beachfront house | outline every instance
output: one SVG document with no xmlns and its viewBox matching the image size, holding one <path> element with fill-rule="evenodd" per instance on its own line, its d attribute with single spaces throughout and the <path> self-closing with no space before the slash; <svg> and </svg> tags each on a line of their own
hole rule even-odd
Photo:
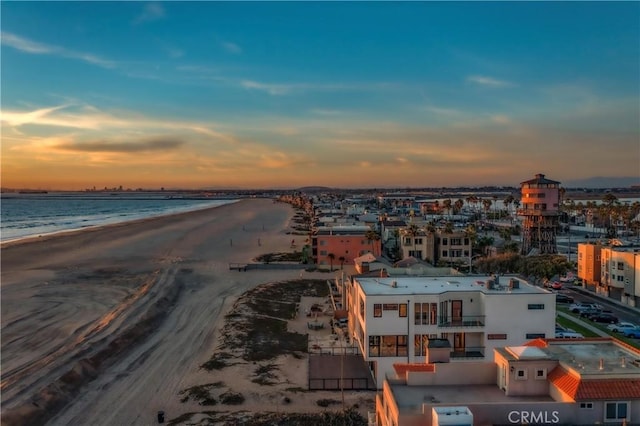
<svg viewBox="0 0 640 426">
<path fill-rule="evenodd" d="M 453 363 L 492 359 L 494 347 L 517 345 L 534 338 L 555 336 L 555 294 L 514 276 L 429 276 L 352 277 L 347 285 L 345 302 L 349 313 L 349 334 L 357 344 L 380 389 L 387 374 L 393 371 L 393 364 L 400 362 L 420 362 L 426 357 L 428 345 L 436 339 L 447 343 L 445 350 Z"/>
</svg>

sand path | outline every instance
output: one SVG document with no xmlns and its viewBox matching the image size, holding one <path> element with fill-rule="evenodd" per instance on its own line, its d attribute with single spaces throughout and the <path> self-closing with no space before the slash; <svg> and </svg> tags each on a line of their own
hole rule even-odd
<svg viewBox="0 0 640 426">
<path fill-rule="evenodd" d="M 26 413 L 24 405 L 76 363 L 109 348 L 110 337 L 140 323 L 150 311 L 166 313 L 162 320 L 153 323 L 153 332 L 127 345 L 128 350 L 86 385 L 70 404 L 49 420 L 49 424 L 135 425 L 155 423 L 155 413 L 161 409 L 173 414 L 185 411 L 177 396 L 179 391 L 196 383 L 200 365 L 210 357 L 215 345 L 216 331 L 226 310 L 239 294 L 260 283 L 295 278 L 297 271 L 230 271 L 227 263 L 247 261 L 262 253 L 287 251 L 292 237 L 285 232 L 294 212 L 291 206 L 262 199 L 252 199 L 212 209 L 55 237 L 49 237 L 33 242 L 2 246 L 2 412 Z M 34 400 L 44 405 L 47 394 Z M 83 368 L 82 372 L 92 374 L 91 368 Z M 4 415 L 3 423 L 12 418 Z"/>
</svg>

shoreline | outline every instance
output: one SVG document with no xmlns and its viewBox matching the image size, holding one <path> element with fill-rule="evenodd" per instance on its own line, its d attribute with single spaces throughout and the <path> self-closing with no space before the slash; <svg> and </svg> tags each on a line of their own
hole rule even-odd
<svg viewBox="0 0 640 426">
<path fill-rule="evenodd" d="M 98 230 L 107 227 L 130 224 L 134 224 L 137 222 L 174 216 L 198 212 L 205 210 L 214 209 L 246 200 L 246 199 L 229 200 L 223 204 L 212 206 L 199 207 L 190 210 L 175 212 L 166 212 L 150 216 L 133 218 L 115 222 L 92 225 L 88 225 L 84 227 L 78 228 L 63 229 L 40 234 L 36 234 L 13 238 L 8 240 L 0 241 L 0 249 L 11 245 L 34 241 L 44 241 L 48 238 L 73 234 L 87 231 Z"/>
<path fill-rule="evenodd" d="M 229 270 L 229 263 L 254 258 L 265 253 L 290 251 L 290 225 L 295 212 L 291 205 L 267 199 L 246 199 L 235 203 L 167 216 L 149 218 L 21 241 L 2 247 L 2 391 L 3 419 L 20 419 L 27 413 L 41 419 L 35 424 L 46 424 L 50 418 L 53 424 L 146 424 L 157 409 L 175 413 L 185 409 L 177 396 L 179 391 L 199 382 L 203 376 L 199 366 L 209 358 L 217 345 L 224 315 L 240 294 L 263 283 L 299 277 L 299 270 L 268 270 L 241 272 Z M 146 335 L 143 325 L 160 306 L 162 318 Z M 80 393 L 57 383 L 62 376 L 68 381 L 80 380 Z M 168 304 L 158 305 L 169 293 Z M 132 338 L 129 344 L 123 345 L 116 342 Z"/>
</svg>

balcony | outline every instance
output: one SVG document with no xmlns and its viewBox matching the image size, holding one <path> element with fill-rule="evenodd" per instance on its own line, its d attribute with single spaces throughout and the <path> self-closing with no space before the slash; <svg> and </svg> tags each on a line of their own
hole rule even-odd
<svg viewBox="0 0 640 426">
<path fill-rule="evenodd" d="M 466 347 L 459 350 L 455 350 L 450 353 L 450 357 L 452 360 L 461 359 L 483 359 L 484 357 L 485 347 Z"/>
<path fill-rule="evenodd" d="M 472 327 L 484 327 L 485 316 L 463 316 L 459 318 L 440 318 L 438 323 L 438 327 L 451 328 L 456 327 L 463 328 Z"/>
</svg>

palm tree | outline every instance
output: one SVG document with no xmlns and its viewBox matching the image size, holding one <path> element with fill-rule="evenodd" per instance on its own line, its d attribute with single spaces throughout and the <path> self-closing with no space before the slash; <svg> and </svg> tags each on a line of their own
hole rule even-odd
<svg viewBox="0 0 640 426">
<path fill-rule="evenodd" d="M 464 206 L 464 201 L 461 199 L 459 199 L 454 202 L 454 213 L 457 214 L 461 211 L 463 206 Z"/>
<path fill-rule="evenodd" d="M 330 253 L 326 256 L 329 258 L 330 262 L 330 270 L 332 273 L 333 269 L 333 262 L 336 256 L 332 253 Z"/>
<path fill-rule="evenodd" d="M 447 199 L 443 201 L 443 207 L 446 209 L 449 216 L 451 215 L 452 200 L 451 199 Z"/>
<path fill-rule="evenodd" d="M 366 230 L 365 237 L 371 246 L 371 251 L 374 255 L 378 255 L 375 252 L 374 241 L 379 241 L 381 238 L 379 234 L 375 231 L 371 229 L 367 231 Z"/>
<path fill-rule="evenodd" d="M 419 235 L 420 231 L 419 227 L 415 224 L 413 223 L 406 227 L 405 230 L 405 234 L 411 236 L 411 246 L 412 250 L 410 250 L 411 253 L 411 251 L 415 252 L 416 250 L 416 236 Z"/>
<path fill-rule="evenodd" d="M 346 260 L 347 259 L 343 256 L 340 256 L 339 259 L 341 266 L 341 270 L 343 270 L 343 266 Z"/>
</svg>

